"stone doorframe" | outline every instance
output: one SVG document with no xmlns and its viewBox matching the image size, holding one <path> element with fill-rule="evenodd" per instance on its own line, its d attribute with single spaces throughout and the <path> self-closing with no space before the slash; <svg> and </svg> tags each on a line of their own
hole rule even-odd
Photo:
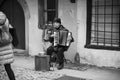
<svg viewBox="0 0 120 80">
<path fill-rule="evenodd" d="M 26 1 L 27 0 L 17 0 L 23 9 L 25 18 L 25 55 L 29 55 L 28 51 L 29 53 L 29 22 L 28 22 L 30 18 L 30 13 L 28 5 Z"/>
</svg>

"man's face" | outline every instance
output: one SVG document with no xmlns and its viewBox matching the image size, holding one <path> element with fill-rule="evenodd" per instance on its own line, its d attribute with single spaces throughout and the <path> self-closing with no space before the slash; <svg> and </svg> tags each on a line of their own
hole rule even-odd
<svg viewBox="0 0 120 80">
<path fill-rule="evenodd" d="M 54 22 L 53 25 L 56 29 L 57 28 L 60 26 L 60 23 L 56 22 Z"/>
</svg>

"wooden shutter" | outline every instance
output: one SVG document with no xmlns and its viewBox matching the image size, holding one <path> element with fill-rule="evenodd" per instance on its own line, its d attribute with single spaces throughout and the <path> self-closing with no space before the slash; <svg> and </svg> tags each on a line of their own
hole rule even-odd
<svg viewBox="0 0 120 80">
<path fill-rule="evenodd" d="M 38 11 L 39 19 L 38 17 L 39 23 L 39 25 L 38 25 L 40 29 L 43 29 L 44 21 L 44 0 L 38 0 Z"/>
</svg>

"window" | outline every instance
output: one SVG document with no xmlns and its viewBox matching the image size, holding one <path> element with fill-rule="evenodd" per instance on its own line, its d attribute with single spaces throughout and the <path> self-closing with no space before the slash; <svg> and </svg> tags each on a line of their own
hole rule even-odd
<svg viewBox="0 0 120 80">
<path fill-rule="evenodd" d="M 116 50 L 120 50 L 120 27 L 119 29 L 120 25 L 120 0 L 88 0 L 87 5 L 87 13 L 88 11 L 87 16 L 87 37 L 86 46 L 84 47 L 91 48 L 108 49 Z"/>
<path fill-rule="evenodd" d="M 58 16 L 58 0 L 38 0 L 39 6 L 39 25 L 44 25 L 44 24 L 49 22 L 53 22 L 54 18 Z"/>
<path fill-rule="evenodd" d="M 45 20 L 46 22 L 53 21 L 56 16 L 57 18 L 57 2 L 56 1 L 58 0 L 45 0 L 44 11 L 45 16 Z"/>
</svg>

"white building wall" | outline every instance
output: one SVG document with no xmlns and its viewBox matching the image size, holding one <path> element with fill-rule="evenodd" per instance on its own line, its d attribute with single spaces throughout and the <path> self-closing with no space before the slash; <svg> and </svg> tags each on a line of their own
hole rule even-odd
<svg viewBox="0 0 120 80">
<path fill-rule="evenodd" d="M 74 3 L 71 3 L 70 0 L 59 0 L 58 9 L 58 16 L 62 19 L 62 23 L 65 27 L 71 31 L 72 31 L 75 42 L 73 43 L 72 44 L 67 52 L 65 52 L 65 56 L 66 58 L 71 60 L 74 61 L 74 57 L 77 51 L 80 55 L 80 62 L 83 63 L 88 63 L 94 65 L 100 66 L 115 67 L 120 67 L 120 52 L 118 51 L 106 50 L 90 49 L 84 48 L 86 41 L 86 0 L 75 0 L 78 2 Z M 26 0 L 29 7 L 30 13 L 30 18 L 28 22 L 29 22 L 29 54 L 31 55 L 35 55 L 42 51 L 43 51 L 42 42 L 42 30 L 38 29 L 38 0 Z"/>
<path fill-rule="evenodd" d="M 115 67 L 120 67 L 120 51 L 105 50 L 91 49 L 84 48 L 86 41 L 86 0 L 77 0 L 77 16 L 78 22 L 77 20 L 78 24 L 78 40 L 77 47 L 77 51 L 80 55 L 81 59 L 80 59 L 82 63 L 88 63 L 94 65 L 100 66 Z"/>
<path fill-rule="evenodd" d="M 73 42 L 67 52 L 65 52 L 65 58 L 70 59 L 72 61 L 74 61 L 74 57 L 77 51 L 77 3 L 71 3 L 70 0 L 59 0 L 58 4 L 59 2 L 58 7 L 58 17 L 60 17 L 62 21 L 63 26 L 65 27 L 72 32 L 75 42 Z"/>
<path fill-rule="evenodd" d="M 42 43 L 42 30 L 38 29 L 38 0 L 26 0 L 27 3 L 30 11 L 30 18 L 28 22 L 29 22 L 29 27 L 28 30 L 29 28 L 28 34 L 29 32 L 29 55 L 32 55 L 33 56 L 41 52 L 42 50 L 43 52 Z"/>
</svg>

